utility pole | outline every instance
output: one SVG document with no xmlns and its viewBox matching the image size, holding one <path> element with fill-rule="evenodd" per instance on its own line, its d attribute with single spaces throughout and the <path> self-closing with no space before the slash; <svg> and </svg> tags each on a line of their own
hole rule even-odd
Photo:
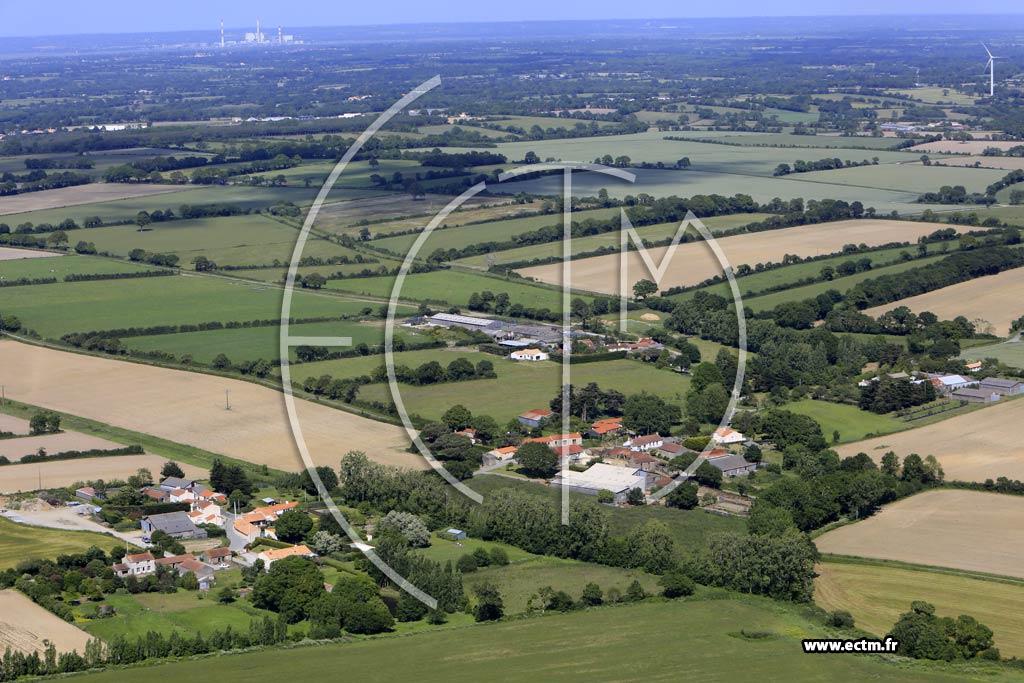
<svg viewBox="0 0 1024 683">
<path fill-rule="evenodd" d="M 231 411 L 229 396 L 229 389 L 225 389 L 225 410 Z"/>
</svg>

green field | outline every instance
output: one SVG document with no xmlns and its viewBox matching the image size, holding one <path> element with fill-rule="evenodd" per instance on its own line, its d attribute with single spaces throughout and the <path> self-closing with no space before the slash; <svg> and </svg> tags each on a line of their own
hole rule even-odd
<svg viewBox="0 0 1024 683">
<path fill-rule="evenodd" d="M 216 355 L 223 352 L 233 361 L 279 358 L 280 327 L 276 326 L 227 329 L 125 338 L 123 342 L 130 349 L 144 351 L 164 351 L 179 356 L 190 354 L 199 363 L 210 363 Z M 371 345 L 382 344 L 384 329 L 381 322 L 346 320 L 292 325 L 288 328 L 292 336 L 347 336 L 352 338 L 353 345 L 364 343 Z M 403 329 L 396 334 L 410 343 L 425 342 L 429 338 L 412 330 Z M 293 376 L 306 365 L 293 367 Z"/>
<path fill-rule="evenodd" d="M 544 214 L 462 226 L 457 228 L 439 229 L 435 230 L 421 249 L 422 256 L 426 256 L 436 249 L 452 249 L 485 242 L 509 240 L 516 235 L 536 230 L 544 227 L 561 225 L 562 219 L 561 214 Z M 372 246 L 382 248 L 403 256 L 409 251 L 418 237 L 417 233 L 373 240 Z M 588 219 L 603 220 L 617 216 L 619 212 L 619 208 L 604 208 L 574 212 L 573 220 L 577 222 Z M 421 223 L 425 225 L 433 217 L 427 217 Z"/>
<path fill-rule="evenodd" d="M 291 261 L 298 231 L 266 216 L 254 215 L 172 221 L 152 224 L 149 230 L 141 232 L 133 225 L 104 227 L 78 231 L 71 237 L 93 242 L 98 250 L 126 257 L 132 249 L 140 248 L 156 253 L 176 253 L 180 259 L 180 265 L 187 268 L 193 257 L 203 255 L 221 265 L 259 265 Z M 313 237 L 305 243 L 302 256 L 324 257 L 348 255 L 352 259 L 356 252 L 320 238 Z"/>
<path fill-rule="evenodd" d="M 756 312 L 771 309 L 784 302 L 797 301 L 812 298 L 829 290 L 835 289 L 841 293 L 846 293 L 855 285 L 866 280 L 878 277 L 900 273 L 918 267 L 924 267 L 941 259 L 943 256 L 938 255 L 881 267 L 844 277 L 838 277 L 829 281 L 824 281 L 771 293 L 758 297 L 744 298 L 744 306 L 749 308 Z"/>
<path fill-rule="evenodd" d="M 865 154 L 870 158 L 877 155 L 881 161 L 904 160 L 908 157 L 892 157 L 878 153 L 888 151 L 901 141 L 893 138 L 878 138 L 867 136 L 848 137 L 833 135 L 797 135 L 789 133 L 768 133 L 733 131 L 689 131 L 672 134 L 661 133 L 660 135 L 673 135 L 695 139 L 719 140 L 739 145 L 779 147 L 784 155 L 792 155 L 792 159 L 811 159 L 840 156 L 839 158 L 862 159 Z M 837 153 L 832 150 L 845 148 L 850 151 Z M 820 156 L 816 156 L 814 149 L 821 149 Z M 892 150 L 891 154 L 904 154 L 906 153 Z"/>
<path fill-rule="evenodd" d="M 917 245 L 875 251 L 863 254 L 848 254 L 776 268 L 736 278 L 736 282 L 742 296 L 790 284 L 809 277 L 817 277 L 825 266 L 836 268 L 844 262 L 870 258 L 875 269 L 900 262 L 902 253 L 916 255 Z M 707 292 L 731 298 L 731 292 L 728 283 L 719 283 L 699 289 Z M 681 301 L 690 299 L 698 289 L 669 297 L 674 300 Z M 941 244 L 928 244 L 928 254 L 939 254 L 941 248 Z M 856 239 L 856 235 L 850 234 L 851 244 Z"/>
<path fill-rule="evenodd" d="M 559 390 L 561 382 L 561 365 L 555 362 L 515 362 L 488 355 L 469 356 L 478 360 L 485 358 L 494 361 L 497 378 L 421 386 L 400 386 L 400 393 L 408 411 L 429 419 L 437 419 L 452 405 L 463 403 L 475 413 L 489 415 L 502 424 L 531 408 L 546 407 Z M 680 402 L 688 391 L 689 377 L 631 360 L 615 360 L 572 366 L 572 383 L 578 387 L 595 381 L 604 389 L 616 389 L 628 395 L 645 390 L 676 403 Z M 391 393 L 387 384 L 375 384 L 361 387 L 358 397 L 363 400 L 391 401 Z M 326 374 L 331 374 L 331 363 L 346 363 L 342 360 L 318 363 Z M 295 368 L 320 375 L 310 364 Z M 441 357 L 454 359 L 454 353 Z"/>
<path fill-rule="evenodd" d="M 82 552 L 92 546 L 97 546 L 107 551 L 119 546 L 123 543 L 111 536 L 84 531 L 69 531 L 37 527 L 16 523 L 4 518 L 0 518 L 0 569 L 13 567 L 26 558 L 35 557 L 53 558 L 58 555 Z"/>
<path fill-rule="evenodd" d="M 843 609 L 853 614 L 858 627 L 879 636 L 884 635 L 914 600 L 923 600 L 935 605 L 938 615 L 955 617 L 963 613 L 972 616 L 993 630 L 996 644 L 1004 657 L 1024 655 L 1024 614 L 1007 606 L 1020 605 L 1024 598 L 1024 582 L 991 580 L 944 571 L 929 571 L 905 565 L 865 562 L 826 562 L 818 567 L 819 577 L 816 581 L 816 604 L 827 610 Z"/>
<path fill-rule="evenodd" d="M 45 278 L 52 277 L 62 280 L 68 274 L 113 274 L 155 270 L 156 268 L 140 264 L 74 254 L 70 254 L 57 258 L 37 258 L 0 261 L 0 280 L 15 280 L 21 278 Z"/>
<path fill-rule="evenodd" d="M 473 587 L 486 582 L 497 586 L 505 602 L 506 614 L 526 613 L 532 596 L 534 608 L 538 605 L 537 594 L 539 589 L 546 587 L 565 591 L 575 600 L 579 599 L 583 588 L 589 583 L 597 583 L 606 594 L 613 589 L 623 596 L 634 579 L 639 581 L 648 594 L 658 594 L 658 577 L 646 573 L 641 570 L 632 570 L 548 557 L 540 557 L 501 567 L 487 567 L 463 576 L 463 583 L 467 592 L 472 591 Z"/>
<path fill-rule="evenodd" d="M 5 313 L 17 315 L 26 329 L 33 329 L 46 338 L 57 338 L 66 333 L 167 324 L 279 319 L 281 314 L 282 290 L 264 285 L 193 275 L 141 279 L 125 282 L 115 280 L 56 284 L 6 288 L 3 292 Z M 293 299 L 292 317 L 300 317 L 352 315 L 371 304 L 297 290 Z"/>
<path fill-rule="evenodd" d="M 917 193 L 936 191 L 944 185 L 962 185 L 970 192 L 983 192 L 988 185 L 999 180 L 1006 175 L 1006 170 L 934 165 L 925 166 L 919 163 L 905 164 L 887 164 L 811 172 L 792 175 L 786 177 L 798 179 L 802 182 L 816 182 L 855 186 L 861 188 L 903 191 Z"/>
<path fill-rule="evenodd" d="M 843 443 L 862 440 L 870 435 L 882 435 L 906 429 L 905 424 L 894 418 L 861 410 L 855 406 L 808 399 L 785 405 L 784 409 L 814 418 L 820 425 L 827 441 L 831 442 L 834 430 L 840 433 L 839 443 Z"/>
<path fill-rule="evenodd" d="M 369 355 L 292 365 L 291 374 L 294 380 L 302 382 L 308 377 L 318 377 L 324 374 L 328 374 L 336 378 L 347 378 L 373 374 L 373 370 L 384 365 L 384 355 Z M 424 363 L 436 360 L 445 366 L 456 358 L 466 358 L 475 364 L 481 360 L 489 360 L 494 363 L 501 378 L 500 369 L 506 368 L 513 372 L 517 370 L 512 361 L 488 354 L 479 352 L 473 347 L 452 347 L 398 352 L 394 354 L 395 365 L 404 365 L 414 368 Z M 412 341 L 405 328 L 395 330 L 396 337 L 403 337 L 408 341 Z M 376 331 L 378 344 L 382 341 L 383 328 L 378 327 Z"/>
<path fill-rule="evenodd" d="M 146 667 L 145 676 L 153 680 L 190 680 L 232 677 L 246 671 L 270 679 L 301 675 L 309 679 L 334 679 L 342 669 L 352 679 L 382 683 L 391 681 L 456 682 L 499 680 L 507 683 L 546 681 L 590 683 L 597 681 L 641 682 L 678 680 L 685 670 L 686 679 L 726 683 L 750 679 L 752 670 L 763 681 L 799 681 L 803 683 L 865 683 L 883 680 L 898 683 L 952 682 L 970 680 L 1021 681 L 1021 674 L 991 665 L 975 664 L 956 666 L 917 662 L 888 663 L 879 658 L 864 656 L 806 656 L 798 640 L 809 637 L 836 637 L 804 608 L 748 597 L 738 598 L 641 603 L 512 621 L 487 626 L 431 630 L 397 639 L 384 637 L 286 650 L 277 648 L 234 655 L 158 664 Z M 94 683 L 117 683 L 139 680 L 139 669 L 112 669 L 81 677 Z M 637 661 L 638 641 L 648 634 L 658 642 L 647 657 Z M 762 638 L 743 638 L 742 631 L 770 634 Z"/>
<path fill-rule="evenodd" d="M 950 103 L 960 105 L 971 105 L 975 103 L 975 98 L 954 89 L 937 87 L 919 87 L 917 88 L 893 89 L 891 92 L 909 96 L 912 98 L 928 103 Z"/>
<path fill-rule="evenodd" d="M 504 263 L 526 261 L 543 258 L 561 257 L 563 252 L 563 241 L 539 244 L 461 259 L 460 263 L 486 269 L 490 263 Z M 621 242 L 621 233 L 617 230 L 610 232 L 573 239 L 571 243 L 573 255 L 609 247 L 619 250 Z M 713 234 L 736 228 L 765 219 L 770 214 L 752 213 L 710 217 L 701 221 Z M 645 240 L 655 241 L 674 237 L 682 222 L 672 222 L 639 227 L 635 228 L 639 236 Z M 434 249 L 429 239 L 423 251 L 428 254 Z M 687 231 L 692 234 L 699 234 L 692 228 Z"/>
<path fill-rule="evenodd" d="M 619 198 L 644 192 L 659 197 L 672 195 L 688 197 L 700 194 L 717 194 L 729 196 L 740 193 L 748 195 L 758 202 L 768 202 L 777 197 L 788 199 L 799 197 L 808 200 L 835 199 L 849 202 L 860 201 L 866 207 L 874 207 L 881 215 L 895 210 L 902 214 L 918 214 L 929 208 L 940 210 L 949 207 L 916 203 L 920 192 L 879 188 L 866 188 L 831 182 L 802 180 L 800 174 L 778 177 L 746 169 L 740 163 L 734 171 L 706 170 L 695 163 L 691 170 L 683 171 L 651 169 L 632 169 L 637 176 L 635 184 L 597 173 L 576 173 L 573 180 L 573 195 L 579 197 L 596 196 L 601 189 L 607 189 L 610 196 Z M 524 192 L 542 195 L 556 195 L 562 192 L 562 176 L 544 176 L 539 178 L 520 181 L 511 181 L 492 187 L 494 193 L 511 193 Z M 760 164 L 774 166 L 790 157 L 780 157 L 776 150 L 771 161 L 766 160 Z M 725 150 L 742 149 L 719 145 L 708 145 Z"/>
<path fill-rule="evenodd" d="M 968 361 L 983 360 L 987 358 L 994 358 L 1007 365 L 1018 368 L 1024 368 L 1024 344 L 1019 341 L 1013 342 L 1009 341 L 990 345 L 974 347 L 964 350 L 960 357 Z"/>
<path fill-rule="evenodd" d="M 202 185 L 162 195 L 108 201 L 8 215 L 2 217 L 2 221 L 12 226 L 28 221 L 35 224 L 48 223 L 56 224 L 67 218 L 72 218 L 81 224 L 86 217 L 98 216 L 106 222 L 132 220 L 139 211 L 172 210 L 177 214 L 182 204 L 197 205 L 218 203 L 235 205 L 243 208 L 262 209 L 281 201 L 290 201 L 301 206 L 311 203 L 316 194 L 317 188 L 287 187 L 254 187 L 239 185 Z M 330 197 L 337 200 L 365 196 L 365 192 L 359 192 L 340 189 Z"/>
<path fill-rule="evenodd" d="M 402 300 L 442 302 L 455 306 L 466 306 L 473 292 L 491 291 L 495 294 L 504 292 L 508 294 L 512 303 L 534 308 L 547 308 L 552 311 L 561 310 L 562 292 L 553 288 L 529 284 L 524 280 L 509 280 L 456 270 L 440 270 L 431 272 L 407 275 L 399 295 Z M 354 294 L 389 299 L 395 282 L 395 277 L 382 277 L 330 280 L 324 288 Z"/>
</svg>

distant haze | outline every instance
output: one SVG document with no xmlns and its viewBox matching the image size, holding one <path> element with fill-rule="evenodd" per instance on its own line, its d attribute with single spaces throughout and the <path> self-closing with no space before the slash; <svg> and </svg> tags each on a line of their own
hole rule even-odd
<svg viewBox="0 0 1024 683">
<path fill-rule="evenodd" d="M 222 17 L 229 30 L 253 30 L 258 16 L 268 33 L 278 27 L 347 26 L 372 24 L 520 21 L 548 21 L 674 17 L 690 18 L 711 17 L 920 14 L 924 15 L 945 14 L 1007 14 L 1020 12 L 1020 3 L 1009 0 L 977 0 L 968 5 L 932 0 L 905 0 L 896 4 L 888 0 L 862 0 L 856 4 L 847 0 L 822 0 L 814 3 L 803 0 L 779 0 L 769 3 L 746 0 L 706 3 L 682 3 L 677 0 L 649 0 L 641 4 L 595 0 L 588 2 L 555 3 L 539 0 L 522 0 L 510 3 L 428 3 L 397 0 L 387 3 L 330 3 L 321 1 L 290 3 L 266 0 L 226 1 L 214 3 L 207 0 L 178 0 L 174 2 L 100 6 L 79 0 L 52 0 L 43 6 L 7 0 L 0 2 L 0 36 L 26 36 L 214 30 Z"/>
</svg>

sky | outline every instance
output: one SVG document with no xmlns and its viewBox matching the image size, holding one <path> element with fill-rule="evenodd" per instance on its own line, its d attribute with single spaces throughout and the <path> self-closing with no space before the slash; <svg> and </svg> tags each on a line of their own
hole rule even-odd
<svg viewBox="0 0 1024 683">
<path fill-rule="evenodd" d="M 646 0 L 642 3 L 613 0 L 516 0 L 512 2 L 425 2 L 421 0 L 393 0 L 378 3 L 313 0 L 292 3 L 279 0 L 172 0 L 144 3 L 92 3 L 81 0 L 50 0 L 43 5 L 13 0 L 0 0 L 0 36 L 66 35 L 88 33 L 120 33 L 195 30 L 216 27 L 222 17 L 229 28 L 250 27 L 259 16 L 265 26 L 299 27 L 407 23 L 593 19 L 616 19 L 834 15 L 913 14 L 993 14 L 1022 12 L 1019 0 L 975 0 L 968 5 L 950 0 L 817 0 L 813 2 L 806 0 L 721 0 L 709 3 L 674 0 Z"/>
</svg>

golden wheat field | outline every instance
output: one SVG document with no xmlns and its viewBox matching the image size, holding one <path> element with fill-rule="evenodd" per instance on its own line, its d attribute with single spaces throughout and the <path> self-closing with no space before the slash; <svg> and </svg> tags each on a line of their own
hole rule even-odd
<svg viewBox="0 0 1024 683">
<path fill-rule="evenodd" d="M 189 189 L 188 186 L 134 184 L 115 183 L 89 183 L 89 184 L 32 192 L 0 198 L 0 215 L 12 214 L 137 197 L 171 193 Z"/>
<path fill-rule="evenodd" d="M 65 431 L 57 434 L 49 434 L 9 439 L 0 439 L 0 456 L 6 457 L 13 462 L 19 460 L 24 456 L 37 453 L 40 449 L 44 449 L 49 456 L 68 451 L 106 450 L 122 448 L 125 444 L 116 443 L 102 438 L 76 432 Z"/>
<path fill-rule="evenodd" d="M 954 226 L 927 223 L 873 219 L 861 219 L 787 228 L 720 238 L 717 242 L 729 264 L 735 269 L 744 264 L 753 266 L 758 263 L 781 262 L 785 255 L 813 256 L 841 251 L 844 245 L 852 243 L 875 246 L 897 242 L 915 242 L 917 238 L 940 229 Z M 700 241 L 678 245 L 660 283 L 661 289 L 696 284 L 722 273 L 722 267 L 707 243 Z M 618 293 L 620 270 L 620 254 L 612 254 L 578 260 L 572 263 L 572 287 L 584 290 L 613 294 Z M 522 275 L 561 286 L 562 263 L 529 267 L 519 271 Z M 626 282 L 630 285 L 642 279 L 652 279 L 639 251 L 632 251 L 628 253 Z M 660 264 L 668 251 L 668 246 L 647 250 L 655 265 Z"/>
<path fill-rule="evenodd" d="M 7 398 L 56 410 L 197 447 L 223 455 L 283 470 L 296 471 L 303 467 L 286 412 L 283 393 L 248 382 L 55 350 L 4 340 L 0 344 L 0 367 L 19 369 L 5 376 Z M 405 451 L 409 442 L 403 429 L 307 401 L 296 400 L 299 422 L 313 459 L 320 465 L 336 466 L 344 452 L 361 449 L 378 462 L 409 467 L 425 467 L 424 460 Z M 225 409 L 227 391 L 231 410 Z"/>
<path fill-rule="evenodd" d="M 1021 425 L 1024 420 L 1024 399 L 1007 400 L 1003 402 L 915 429 L 837 446 L 836 450 L 845 458 L 863 451 L 878 461 L 888 451 L 892 450 L 902 458 L 911 453 L 916 453 L 922 456 L 934 455 L 943 467 L 947 480 L 975 481 L 979 482 L 1004 476 L 1014 479 L 1024 479 L 1024 454 L 1020 446 Z"/>
<path fill-rule="evenodd" d="M 1015 268 L 998 274 L 979 278 L 865 310 L 866 314 L 876 316 L 900 306 L 906 306 L 916 313 L 927 311 L 934 313 L 941 319 L 951 319 L 961 315 L 976 323 L 978 330 L 1002 336 L 1008 334 L 1012 321 L 1024 315 L 1024 303 L 1020 294 L 1024 291 L 1024 268 Z"/>
<path fill-rule="evenodd" d="M 107 481 L 125 479 L 143 468 L 159 480 L 161 468 L 167 459 L 156 455 L 138 455 L 111 456 L 65 460 L 39 463 L 13 464 L 0 467 L 0 493 L 13 493 L 71 486 L 76 483 L 101 479 Z M 198 479 L 207 477 L 207 470 L 179 462 L 187 477 Z"/>
<path fill-rule="evenodd" d="M 0 591 L 0 652 L 8 647 L 13 650 L 28 653 L 38 651 L 42 655 L 49 641 L 54 644 L 58 652 L 68 652 L 76 649 L 81 655 L 91 636 L 48 611 L 17 591 L 9 589 Z"/>
<path fill-rule="evenodd" d="M 819 552 L 898 561 L 1024 578 L 1024 497 L 974 491 L 946 489 L 928 491 L 890 504 L 868 519 L 832 530 L 815 539 Z"/>
</svg>

